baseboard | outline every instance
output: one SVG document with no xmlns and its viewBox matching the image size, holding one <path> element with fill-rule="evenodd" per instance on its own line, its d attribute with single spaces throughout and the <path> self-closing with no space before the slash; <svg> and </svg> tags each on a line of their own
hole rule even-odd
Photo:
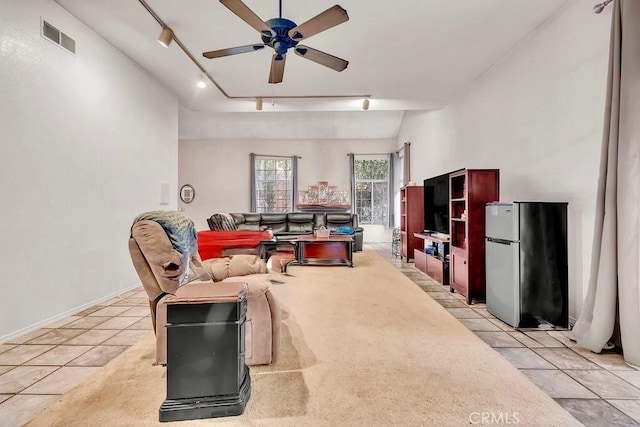
<svg viewBox="0 0 640 427">
<path fill-rule="evenodd" d="M 128 292 L 141 286 L 141 283 L 137 283 L 128 287 L 107 295 L 91 302 L 86 303 L 62 313 L 36 323 L 6 335 L 0 337 L 0 344 L 8 341 L 12 339 L 26 334 L 63 319 L 81 311 L 99 304 L 110 299 L 117 297 L 124 293 Z"/>
</svg>

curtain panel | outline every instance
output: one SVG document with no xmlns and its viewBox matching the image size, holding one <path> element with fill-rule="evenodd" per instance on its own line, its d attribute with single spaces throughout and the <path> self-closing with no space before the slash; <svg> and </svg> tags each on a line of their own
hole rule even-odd
<svg viewBox="0 0 640 427">
<path fill-rule="evenodd" d="M 250 153 L 250 212 L 257 212 L 256 189 L 256 177 L 255 173 L 256 165 L 256 153 Z"/>
<path fill-rule="evenodd" d="M 396 155 L 393 153 L 389 153 L 389 173 L 388 194 L 389 198 L 388 207 L 388 222 L 387 226 L 391 228 L 395 222 L 395 208 L 394 210 L 395 194 L 394 188 L 395 182 L 395 167 L 394 162 Z"/>
<path fill-rule="evenodd" d="M 619 319 L 620 339 L 625 362 L 640 367 L 640 335 L 636 332 L 640 319 L 640 162 L 640 59 L 640 0 L 614 0 L 613 4 L 606 102 L 596 207 L 596 215 L 588 293 L 573 332 L 578 344 L 595 352 L 600 352 L 611 339 Z"/>
<path fill-rule="evenodd" d="M 351 213 L 357 213 L 356 204 L 356 187 L 355 164 L 355 153 L 349 153 L 348 156 L 349 160 L 350 180 L 351 202 Z"/>
<path fill-rule="evenodd" d="M 293 200 L 292 211 L 297 211 L 296 207 L 299 201 L 298 194 L 298 162 L 299 156 L 291 156 L 292 174 L 292 198 Z"/>
<path fill-rule="evenodd" d="M 403 186 L 407 186 L 411 179 L 410 168 L 410 154 L 411 142 L 405 142 L 403 146 Z"/>
</svg>

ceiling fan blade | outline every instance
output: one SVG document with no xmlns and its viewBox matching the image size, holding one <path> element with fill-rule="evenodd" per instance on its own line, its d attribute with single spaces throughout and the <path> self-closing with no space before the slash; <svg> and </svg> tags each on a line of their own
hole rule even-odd
<svg viewBox="0 0 640 427">
<path fill-rule="evenodd" d="M 294 48 L 296 54 L 304 58 L 315 62 L 337 71 L 342 71 L 347 68 L 349 62 L 345 60 L 309 47 L 307 46 L 299 45 Z"/>
<path fill-rule="evenodd" d="M 285 67 L 286 55 L 282 55 L 275 53 L 272 58 L 270 74 L 268 83 L 272 84 L 281 83 L 283 79 L 284 69 Z"/>
<path fill-rule="evenodd" d="M 289 37 L 296 41 L 311 37 L 312 36 L 349 20 L 349 17 L 346 10 L 339 5 L 335 5 L 305 22 L 291 29 L 288 33 Z"/>
<path fill-rule="evenodd" d="M 267 36 L 274 36 L 274 34 L 270 27 L 263 21 L 247 6 L 240 0 L 220 0 L 221 3 L 240 18 L 259 32 Z"/>
<path fill-rule="evenodd" d="M 212 51 L 204 52 L 202 55 L 207 58 L 210 59 L 239 54 L 244 53 L 251 52 L 263 49 L 266 46 L 263 44 L 256 44 L 252 45 L 248 45 L 229 48 Z"/>
</svg>

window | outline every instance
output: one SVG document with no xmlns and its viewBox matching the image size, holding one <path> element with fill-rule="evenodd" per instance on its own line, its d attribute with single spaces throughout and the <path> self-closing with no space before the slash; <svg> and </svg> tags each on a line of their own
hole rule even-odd
<svg viewBox="0 0 640 427">
<path fill-rule="evenodd" d="M 293 211 L 294 204 L 295 170 L 295 157 L 259 156 L 255 155 L 253 163 L 254 179 L 254 192 L 253 196 L 255 201 L 252 211 L 262 213 L 268 213 L 289 212 Z"/>
<path fill-rule="evenodd" d="M 389 180 L 390 168 L 388 155 L 355 155 L 354 161 L 355 185 L 355 200 L 359 223 L 364 224 L 381 225 L 387 227 L 389 220 Z"/>
</svg>

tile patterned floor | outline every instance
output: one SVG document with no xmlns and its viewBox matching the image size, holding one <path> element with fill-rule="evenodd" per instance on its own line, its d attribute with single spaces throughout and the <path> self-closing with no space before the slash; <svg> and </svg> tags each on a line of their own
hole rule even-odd
<svg viewBox="0 0 640 427">
<path fill-rule="evenodd" d="M 569 339 L 565 331 L 553 331 L 517 330 L 497 319 L 488 312 L 485 304 L 467 305 L 464 298 L 458 293 L 451 293 L 448 286 L 442 286 L 415 268 L 413 264 L 391 255 L 391 245 L 386 243 L 366 245 L 378 252 L 459 320 L 529 378 L 578 420 L 587 427 L 620 426 L 640 426 L 640 372 L 624 362 L 620 353 L 610 352 L 596 354 L 580 347 Z"/>
<path fill-rule="evenodd" d="M 137 289 L 25 335 L 0 344 L 0 426 L 5 427 L 21 426 L 42 409 L 116 357 L 129 347 L 151 332 L 152 324 L 149 314 L 148 299 L 144 291 Z"/>
<path fill-rule="evenodd" d="M 376 250 L 459 320 L 519 369 L 585 426 L 640 426 L 640 372 L 625 364 L 620 355 L 615 353 L 595 354 L 579 347 L 567 338 L 563 331 L 517 331 L 491 315 L 484 304 L 467 305 L 461 296 L 438 284 L 410 265 L 391 255 L 391 243 L 366 245 Z M 147 297 L 144 291 L 137 289 L 17 338 L 0 344 L 0 427 L 21 426 L 42 409 L 121 353 L 151 331 Z"/>
</svg>

